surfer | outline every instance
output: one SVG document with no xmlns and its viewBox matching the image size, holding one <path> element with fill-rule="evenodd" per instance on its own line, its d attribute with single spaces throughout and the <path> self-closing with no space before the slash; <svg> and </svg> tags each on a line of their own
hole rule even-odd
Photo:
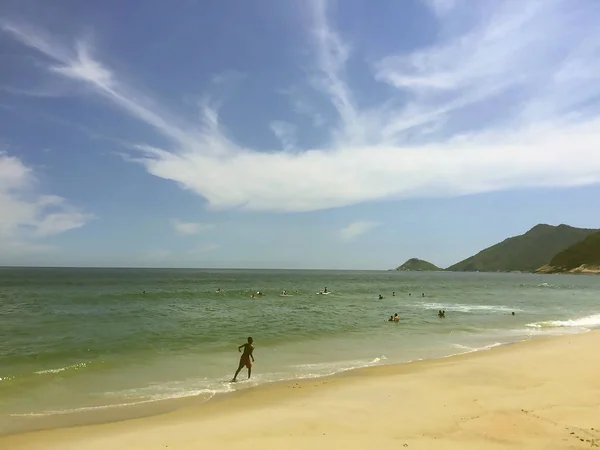
<svg viewBox="0 0 600 450">
<path fill-rule="evenodd" d="M 379 298 L 380 300 L 384 298 L 383 297 L 380 293 L 379 295 Z"/>
<path fill-rule="evenodd" d="M 395 291 L 393 291 L 392 294 L 392 296 L 395 296 Z"/>
<path fill-rule="evenodd" d="M 254 347 L 253 344 L 253 338 L 248 336 L 247 342 L 238 347 L 238 351 L 242 353 L 242 347 L 244 350 L 242 355 L 240 358 L 239 366 L 231 382 L 236 382 L 239 373 L 243 367 L 247 367 L 248 371 L 248 380 L 251 376 L 251 372 L 252 364 L 255 360 L 253 354 Z"/>
<path fill-rule="evenodd" d="M 327 294 L 328 292 L 327 286 L 326 288 L 325 286 L 323 293 Z"/>
</svg>

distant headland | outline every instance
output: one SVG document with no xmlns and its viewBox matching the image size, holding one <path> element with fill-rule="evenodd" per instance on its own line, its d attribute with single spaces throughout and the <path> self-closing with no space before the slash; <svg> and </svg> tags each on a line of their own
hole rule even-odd
<svg viewBox="0 0 600 450">
<path fill-rule="evenodd" d="M 506 272 L 547 273 L 593 273 L 600 274 L 600 230 L 596 229 L 578 228 L 563 224 L 556 226 L 545 224 L 538 224 L 522 235 L 510 237 L 444 269 L 438 267 L 430 262 L 416 258 L 411 258 L 395 270 L 402 271 L 438 271 L 442 270 L 458 272 Z"/>
</svg>

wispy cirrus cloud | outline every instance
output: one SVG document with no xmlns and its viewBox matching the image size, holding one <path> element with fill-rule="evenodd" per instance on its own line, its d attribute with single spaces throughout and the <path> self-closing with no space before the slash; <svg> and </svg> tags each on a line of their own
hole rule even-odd
<svg viewBox="0 0 600 450">
<path fill-rule="evenodd" d="M 342 239 L 346 241 L 350 241 L 355 240 L 359 236 L 366 233 L 380 225 L 380 223 L 372 221 L 355 221 L 340 230 L 339 234 Z"/>
<path fill-rule="evenodd" d="M 347 74 L 354 49 L 331 24 L 332 9 L 326 0 L 313 0 L 309 39 L 313 46 L 314 68 L 307 81 L 333 108 L 338 120 L 328 122 L 329 139 L 314 148 L 298 148 L 292 132 L 301 134 L 301 128 L 288 122 L 273 122 L 285 149 L 294 146 L 294 152 L 278 152 L 270 148 L 251 149 L 232 140 L 222 126 L 217 105 L 208 98 L 200 105 L 201 124 L 171 115 L 148 96 L 143 96 L 125 82 L 123 77 L 99 62 L 88 40 L 66 46 L 30 27 L 4 22 L 1 28 L 18 41 L 48 57 L 48 69 L 52 74 L 81 83 L 131 116 L 154 128 L 172 143 L 166 147 L 149 142 L 136 146 L 130 157 L 154 176 L 174 181 L 206 199 L 210 207 L 270 211 L 309 211 L 349 205 L 376 199 L 460 195 L 526 187 L 577 186 L 600 182 L 600 88 L 596 81 L 600 73 L 600 30 L 595 26 L 600 14 L 600 3 L 586 0 L 480 1 L 475 9 L 472 2 L 457 0 L 423 0 L 439 23 L 439 33 L 430 45 L 383 58 L 372 64 L 373 83 L 383 83 L 391 89 L 390 99 L 379 105 L 362 107 Z M 261 173 L 248 183 L 247 173 Z"/>
<path fill-rule="evenodd" d="M 52 250 L 51 246 L 43 243 L 42 238 L 57 235 L 81 227 L 94 217 L 92 215 L 81 211 L 70 204 L 64 198 L 52 195 L 46 195 L 38 192 L 38 181 L 34 170 L 23 163 L 20 159 L 5 152 L 0 152 L 0 217 L 0 250 L 2 264 L 9 264 L 11 256 L 25 252 L 35 252 Z"/>
<path fill-rule="evenodd" d="M 170 222 L 173 228 L 177 234 L 186 236 L 193 235 L 215 228 L 213 224 L 206 223 L 192 222 L 188 222 L 182 221 L 178 219 L 174 219 Z"/>
<path fill-rule="evenodd" d="M 446 14 L 455 9 L 459 0 L 423 0 L 427 6 L 431 8 L 437 15 L 442 16 Z"/>
</svg>

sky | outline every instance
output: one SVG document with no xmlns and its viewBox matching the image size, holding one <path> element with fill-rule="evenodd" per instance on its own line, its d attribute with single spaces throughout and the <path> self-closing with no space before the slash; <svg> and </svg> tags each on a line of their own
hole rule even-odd
<svg viewBox="0 0 600 450">
<path fill-rule="evenodd" d="M 5 0 L 0 5 L 0 265 L 62 266 L 389 269 L 417 256 L 444 268 L 510 236 L 521 234 L 538 223 L 600 228 L 600 27 L 600 2 L 593 0 L 279 0 L 81 1 Z"/>
</svg>

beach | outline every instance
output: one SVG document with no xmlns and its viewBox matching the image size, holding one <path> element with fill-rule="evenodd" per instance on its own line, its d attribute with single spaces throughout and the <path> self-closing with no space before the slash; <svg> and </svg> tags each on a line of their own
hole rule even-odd
<svg viewBox="0 0 600 450">
<path fill-rule="evenodd" d="M 316 379 L 359 368 L 446 357 L 545 336 L 581 333 L 600 326 L 597 300 L 600 295 L 600 277 L 524 274 L 414 273 L 366 271 L 210 270 L 172 269 L 102 269 L 0 268 L 0 436 L 39 429 L 39 422 L 60 427 L 139 417 L 177 409 L 191 402 L 211 402 L 238 390 L 287 380 Z M 237 366 L 238 348 L 250 335 L 255 339 L 258 364 L 250 382 L 228 384 Z M 394 312 L 400 314 L 400 322 L 387 321 Z M 327 286 L 330 295 L 316 294 Z M 438 310 L 446 311 L 445 318 L 438 318 Z M 258 289 L 265 295 L 250 298 Z M 291 295 L 281 296 L 283 288 Z"/>
<path fill-rule="evenodd" d="M 0 437 L 0 448 L 14 450 L 178 449 L 285 449 L 330 448 L 338 445 L 348 449 L 383 448 L 444 449 L 580 449 L 600 447 L 600 352 L 600 331 L 592 331 L 584 334 L 542 338 L 452 357 L 359 369 L 323 378 L 280 382 L 238 391 L 206 403 L 155 416 L 96 425 L 40 431 Z"/>
</svg>

